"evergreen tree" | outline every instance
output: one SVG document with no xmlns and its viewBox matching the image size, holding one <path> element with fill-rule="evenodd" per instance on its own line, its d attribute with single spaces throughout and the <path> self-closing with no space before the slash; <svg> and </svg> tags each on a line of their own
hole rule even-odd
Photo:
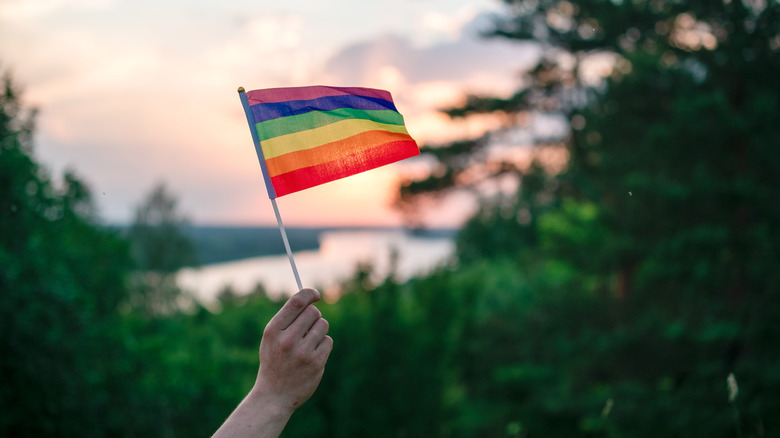
<svg viewBox="0 0 780 438">
<path fill-rule="evenodd" d="M 142 310 L 148 314 L 170 313 L 179 311 L 183 305 L 193 305 L 181 291 L 176 281 L 176 273 L 180 268 L 196 264 L 196 255 L 193 243 L 184 233 L 182 229 L 189 222 L 178 210 L 176 197 L 162 184 L 157 184 L 137 207 L 134 220 L 129 230 L 129 238 L 132 244 L 133 254 L 138 264 L 138 270 L 133 276 L 133 294 L 131 302 L 133 308 Z"/>
<path fill-rule="evenodd" d="M 0 95 L 0 297 L 0 373 L 4 377 L 0 394 L 0 436 L 73 436 L 117 434 L 124 429 L 120 398 L 125 386 L 120 378 L 123 356 L 117 310 L 126 293 L 126 274 L 130 268 L 129 248 L 117 235 L 96 226 L 88 188 L 71 173 L 66 174 L 62 185 L 55 185 L 31 156 L 34 112 L 25 108 L 10 77 L 4 75 Z"/>
<path fill-rule="evenodd" d="M 507 1 L 509 16 L 497 19 L 494 36 L 538 43 L 545 49 L 537 67 L 526 74 L 525 87 L 508 99 L 473 97 L 448 113 L 456 118 L 478 113 L 504 113 L 509 120 L 526 120 L 529 114 L 551 114 L 570 122 L 557 138 L 537 138 L 536 148 L 560 141 L 569 157 L 563 173 L 550 172 L 543 187 L 529 183 L 534 173 L 510 163 L 492 162 L 487 151 L 496 135 L 425 149 L 441 166 L 431 178 L 404 186 L 401 199 L 412 203 L 417 197 L 474 184 L 474 174 L 489 182 L 513 173 L 520 183 L 514 204 L 488 204 L 466 227 L 459 250 L 461 261 L 478 254 L 510 259 L 522 275 L 509 294 L 530 286 L 548 296 L 526 302 L 532 310 L 525 319 L 496 313 L 484 320 L 485 346 L 499 327 L 508 328 L 502 337 L 515 347 L 514 354 L 487 365 L 482 371 L 515 370 L 482 390 L 483 381 L 470 384 L 472 396 L 500 408 L 516 402 L 526 433 L 625 436 L 731 436 L 737 431 L 753 437 L 780 429 L 774 414 L 780 407 L 776 395 L 780 376 L 773 366 L 779 355 L 770 345 L 780 338 L 776 312 L 780 305 L 780 237 L 774 225 L 780 220 L 780 180 L 780 6 L 779 2 L 723 1 Z M 725 380 L 732 371 L 741 382 L 738 419 L 727 402 Z M 602 82 L 589 82 L 587 67 L 597 56 L 611 60 L 611 72 Z"/>
</svg>

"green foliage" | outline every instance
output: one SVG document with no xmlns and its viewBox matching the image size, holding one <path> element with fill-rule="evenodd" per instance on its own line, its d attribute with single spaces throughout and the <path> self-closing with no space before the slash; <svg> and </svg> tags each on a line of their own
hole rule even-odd
<svg viewBox="0 0 780 438">
<path fill-rule="evenodd" d="M 191 241 L 184 233 L 182 229 L 189 222 L 178 210 L 176 197 L 171 194 L 164 184 L 157 184 L 136 209 L 134 220 L 129 230 L 129 237 L 133 245 L 133 253 L 142 271 L 169 274 L 185 266 L 192 265 L 195 261 L 195 250 Z"/>
<path fill-rule="evenodd" d="M 469 263 L 476 260 L 497 258 L 515 255 L 520 248 L 536 247 L 538 243 L 538 218 L 545 211 L 549 210 L 549 183 L 550 177 L 538 163 L 533 163 L 529 172 L 522 176 L 524 190 L 518 191 L 515 197 L 499 195 L 483 201 L 481 207 L 473 217 L 469 219 L 457 236 L 457 252 L 460 262 Z"/>
<path fill-rule="evenodd" d="M 423 280 L 425 287 L 403 287 L 389 279 L 377 286 L 361 282 L 355 285 L 333 306 L 323 307 L 323 312 L 332 324 L 331 334 L 340 343 L 328 364 L 327 375 L 311 407 L 322 407 L 322 420 L 325 426 L 321 436 L 347 437 L 356 436 L 436 436 L 452 407 L 452 401 L 447 398 L 447 385 L 453 375 L 452 358 L 461 335 L 457 308 L 453 308 L 454 301 L 437 282 Z M 290 431 L 290 436 L 298 436 L 294 426 Z M 438 306 L 429 305 L 438 300 Z M 299 414 L 305 419 L 305 411 Z"/>
<path fill-rule="evenodd" d="M 145 200 L 136 208 L 134 220 L 128 231 L 128 237 L 131 243 L 132 252 L 138 268 L 131 276 L 132 290 L 127 303 L 131 309 L 150 315 L 175 313 L 184 306 L 191 304 L 187 296 L 181 293 L 176 280 L 175 273 L 178 269 L 195 264 L 196 260 L 195 246 L 182 229 L 189 222 L 178 210 L 176 197 L 168 191 L 164 184 L 159 184 L 150 191 Z"/>
<path fill-rule="evenodd" d="M 497 395 L 514 388 L 507 396 L 476 402 L 474 419 L 512 405 L 517 416 L 491 420 L 479 432 L 510 433 L 518 435 L 697 436 L 761 436 L 779 428 L 773 414 L 780 401 L 766 392 L 777 387 L 778 374 L 772 366 L 778 355 L 766 342 L 779 334 L 774 314 L 778 307 L 779 237 L 773 230 L 780 219 L 780 200 L 773 189 L 780 185 L 780 113 L 778 109 L 780 61 L 780 5 L 776 2 L 570 2 L 558 1 L 509 1 L 510 15 L 497 21 L 495 36 L 537 42 L 546 48 L 537 68 L 527 73 L 526 87 L 510 99 L 472 98 L 462 107 L 447 111 L 456 118 L 481 113 L 552 113 L 572 121 L 572 128 L 554 140 L 565 143 L 569 156 L 565 172 L 550 175 L 542 189 L 527 180 L 536 170 L 515 169 L 520 188 L 516 196 L 487 202 L 461 233 L 458 250 L 464 273 L 483 260 L 516 265 L 519 275 L 512 287 L 517 295 L 532 289 L 531 313 L 503 319 L 500 312 L 491 314 L 497 327 L 512 327 L 501 345 L 518 344 L 515 355 L 485 365 L 482 373 L 496 373 L 498 382 L 483 393 Z M 434 186 L 423 181 L 404 187 L 403 200 L 460 187 L 460 174 L 477 166 L 498 171 L 481 173 L 485 181 L 504 177 L 506 166 L 488 162 L 489 135 L 479 141 L 483 149 L 465 151 L 459 144 L 440 146 L 431 156 L 438 161 Z M 614 55 L 613 73 L 601 83 L 587 82 L 582 74 L 591 55 Z M 725 396 L 725 378 L 731 372 L 749 382 L 750 392 L 730 406 Z"/>
<path fill-rule="evenodd" d="M 123 416 L 109 408 L 116 396 L 106 385 L 114 378 L 120 349 L 113 342 L 117 333 L 114 318 L 125 289 L 125 275 L 130 265 L 126 244 L 114 234 L 97 228 L 88 215 L 92 210 L 87 189 L 73 174 L 67 174 L 61 187 L 57 187 L 30 157 L 33 114 L 25 112 L 10 78 L 5 77 L 0 98 L 0 294 L 0 365 L 4 383 L 0 396 L 0 435 L 8 436 L 77 435 L 86 431 L 117 431 Z"/>
<path fill-rule="evenodd" d="M 555 1 L 508 1 L 510 14 L 496 23 L 495 36 L 522 40 L 533 38 L 547 49 L 524 83 L 529 85 L 507 99 L 476 97 L 448 113 L 455 118 L 481 113 L 553 113 L 572 121 L 572 129 L 539 141 L 564 143 L 569 157 L 565 171 L 553 174 L 541 159 L 526 168 L 507 163 L 486 163 L 490 136 L 425 150 L 439 162 L 432 178 L 407 186 L 401 200 L 458 189 L 461 174 L 476 167 L 487 180 L 515 176 L 520 188 L 516 193 L 487 199 L 458 236 L 458 266 L 401 284 L 390 278 L 374 284 L 368 268 L 357 272 L 338 301 L 319 303 L 336 344 L 318 392 L 292 418 L 284 437 L 411 436 L 756 437 L 777 435 L 780 430 L 780 349 L 780 243 L 779 224 L 780 132 L 780 6 L 777 2 Z M 32 115 L 25 111 L 7 79 L 0 104 L 0 367 L 4 380 L 0 396 L 0 436 L 197 436 L 214 431 L 253 384 L 257 365 L 257 348 L 264 325 L 282 304 L 261 290 L 242 298 L 227 289 L 214 313 L 193 303 L 185 313 L 175 304 L 163 312 L 148 312 L 149 294 L 138 295 L 127 241 L 95 224 L 88 188 L 70 173 L 57 186 L 31 158 Z M 183 223 L 171 196 L 160 190 L 139 212 L 139 230 L 163 236 Z M 141 263 L 146 272 L 168 279 L 183 260 L 175 231 L 172 244 L 159 253 L 149 244 Z M 587 83 L 580 74 L 585 58 L 598 51 L 616 55 L 613 73 L 600 84 Z M 174 298 L 179 292 L 173 283 L 165 285 Z"/>
</svg>

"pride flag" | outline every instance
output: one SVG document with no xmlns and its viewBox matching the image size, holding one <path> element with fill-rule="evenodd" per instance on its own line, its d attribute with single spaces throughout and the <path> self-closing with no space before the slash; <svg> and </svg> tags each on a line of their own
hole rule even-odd
<svg viewBox="0 0 780 438">
<path fill-rule="evenodd" d="M 396 108 L 389 92 L 376 89 L 352 87 L 309 86 L 301 87 L 264 89 L 245 92 L 241 87 L 239 91 L 259 158 L 269 196 L 272 199 L 408 158 L 419 154 L 418 146 L 405 129 L 403 118 Z"/>
</svg>

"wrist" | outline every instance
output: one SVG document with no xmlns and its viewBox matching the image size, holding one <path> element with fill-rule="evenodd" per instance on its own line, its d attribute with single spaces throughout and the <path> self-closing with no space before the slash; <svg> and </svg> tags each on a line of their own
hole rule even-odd
<svg viewBox="0 0 780 438">
<path fill-rule="evenodd" d="M 284 398 L 270 392 L 262 386 L 255 384 L 247 396 L 247 402 L 250 403 L 258 409 L 265 411 L 271 417 L 280 420 L 287 421 L 295 410 L 295 406 L 288 402 Z"/>
<path fill-rule="evenodd" d="M 286 406 L 266 391 L 256 385 L 247 395 L 216 433 L 213 438 L 240 437 L 267 438 L 278 438 L 294 410 Z"/>
</svg>

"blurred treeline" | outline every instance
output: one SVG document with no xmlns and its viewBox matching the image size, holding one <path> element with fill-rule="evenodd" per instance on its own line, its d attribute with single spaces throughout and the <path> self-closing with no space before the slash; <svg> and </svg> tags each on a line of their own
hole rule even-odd
<svg viewBox="0 0 780 438">
<path fill-rule="evenodd" d="M 539 116 L 563 118 L 570 130 L 533 139 L 535 158 L 529 166 L 489 154 L 490 136 L 422 148 L 437 163 L 430 178 L 406 184 L 400 195 L 405 209 L 453 190 L 472 190 L 483 195 L 482 209 L 460 231 L 454 265 L 401 285 L 391 278 L 373 284 L 368 266 L 358 271 L 337 302 L 320 304 L 336 344 L 317 394 L 293 416 L 284 437 L 332 437 L 747 437 L 780 436 L 780 79 L 780 5 L 775 1 L 542 1 L 509 1 L 508 16 L 497 19 L 494 36 L 539 42 L 544 49 L 537 68 L 527 73 L 522 90 L 510 98 L 474 97 L 447 112 L 455 118 L 485 113 L 505 117 L 510 128 Z M 98 226 L 87 187 L 69 172 L 58 184 L 31 158 L 33 115 L 23 107 L 10 80 L 5 80 L 0 109 L 0 436 L 206 436 L 214 431 L 253 384 L 261 329 L 282 303 L 271 301 L 261 288 L 246 297 L 224 292 L 219 313 L 204 309 L 180 293 L 171 274 L 191 256 L 191 247 L 179 232 L 174 200 L 160 189 L 140 209 L 129 239 Z M 581 69 L 591 55 L 607 53 L 613 61 L 610 75 L 590 82 Z M 557 148 L 565 152 L 566 165 L 559 169 L 544 158 Z M 515 181 L 516 191 L 490 191 L 491 183 Z"/>
</svg>

